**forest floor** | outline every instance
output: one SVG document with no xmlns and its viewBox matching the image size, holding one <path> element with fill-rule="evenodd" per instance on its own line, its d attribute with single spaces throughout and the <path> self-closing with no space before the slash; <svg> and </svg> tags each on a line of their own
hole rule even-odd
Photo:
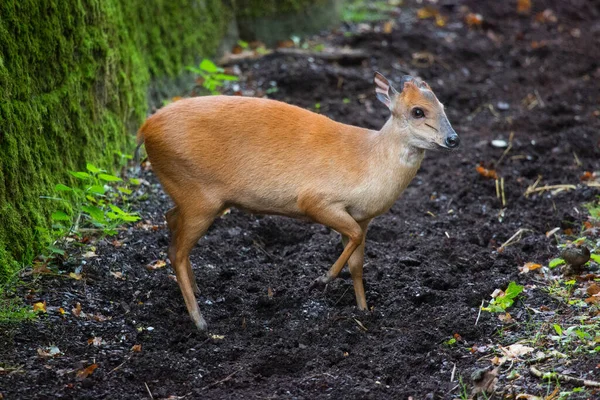
<svg viewBox="0 0 600 400">
<path fill-rule="evenodd" d="M 496 392 L 486 398 L 598 398 L 597 390 L 582 380 L 600 381 L 598 311 L 595 302 L 572 301 L 583 287 L 593 299 L 593 281 L 598 279 L 598 264 L 592 262 L 572 281 L 548 263 L 561 254 L 561 247 L 582 235 L 592 249 L 598 248 L 598 230 L 584 205 L 597 200 L 600 190 L 591 172 L 600 170 L 600 63 L 600 7 L 597 2 L 551 0 L 534 2 L 531 12 L 518 15 L 515 2 L 446 1 L 428 8 L 407 0 L 380 22 L 353 24 L 311 39 L 311 43 L 331 48 L 349 47 L 367 52 L 366 60 L 341 62 L 276 53 L 237 64 L 243 94 L 264 95 L 314 110 L 345 123 L 379 130 L 389 114 L 375 98 L 372 77 L 375 69 L 396 81 L 407 71 L 426 80 L 437 94 L 462 142 L 458 152 L 428 153 L 416 178 L 390 211 L 372 221 L 367 237 L 365 276 L 369 313 L 358 312 L 348 273 L 321 291 L 308 292 L 309 285 L 335 261 L 342 249 L 338 234 L 325 227 L 282 217 L 252 215 L 235 210 L 217 220 L 190 256 L 202 294 L 197 298 L 209 326 L 209 335 L 199 333 L 189 319 L 178 287 L 165 256 L 170 237 L 162 214 L 172 205 L 148 167 L 139 190 L 146 193 L 132 205 L 144 220 L 110 238 L 85 238 L 86 245 L 70 243 L 67 258 L 49 275 L 23 275 L 18 292 L 29 306 L 44 301 L 46 310 L 33 320 L 0 326 L 0 398 L 8 399 L 277 398 L 318 399 L 439 399 L 466 398 L 490 382 Z M 505 289 L 512 280 L 525 288 L 507 314 L 479 311 L 496 289 Z M 494 179 L 485 179 L 480 163 L 503 179 L 503 191 Z M 546 185 L 574 185 L 553 190 L 525 191 Z M 520 273 L 528 262 L 541 266 L 527 273 Z M 544 380 L 534 371 L 551 372 Z M 583 379 L 568 382 L 563 375 Z"/>
</svg>

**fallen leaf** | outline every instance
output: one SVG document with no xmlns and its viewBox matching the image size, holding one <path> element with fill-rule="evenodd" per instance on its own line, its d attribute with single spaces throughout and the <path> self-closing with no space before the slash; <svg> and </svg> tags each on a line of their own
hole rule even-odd
<svg viewBox="0 0 600 400">
<path fill-rule="evenodd" d="M 268 288 L 268 293 L 267 293 L 269 298 L 272 299 L 273 297 L 273 289 L 272 291 L 271 287 Z"/>
<path fill-rule="evenodd" d="M 211 334 L 210 337 L 215 340 L 222 340 L 226 337 L 223 335 L 222 335 Z"/>
<path fill-rule="evenodd" d="M 79 380 L 83 380 L 93 373 L 98 367 L 99 366 L 95 363 L 83 369 L 78 371 L 76 377 Z"/>
<path fill-rule="evenodd" d="M 137 344 L 133 346 L 132 345 L 131 351 L 134 352 L 141 352 L 142 350 L 142 346 L 141 344 Z"/>
<path fill-rule="evenodd" d="M 435 16 L 435 22 L 438 27 L 443 27 L 446 25 L 448 18 L 448 17 L 439 14 Z"/>
<path fill-rule="evenodd" d="M 542 266 L 543 265 L 531 262 L 527 262 L 524 266 L 520 267 L 519 266 L 520 273 L 527 273 L 530 271 L 532 271 L 541 268 Z"/>
<path fill-rule="evenodd" d="M 36 265 L 32 270 L 32 274 L 43 274 L 52 273 L 52 272 L 47 266 L 47 264 L 36 264 Z"/>
<path fill-rule="evenodd" d="M 600 296 L 595 295 L 585 299 L 584 302 L 588 304 L 599 304 L 600 302 Z"/>
<path fill-rule="evenodd" d="M 501 322 L 506 323 L 510 323 L 514 321 L 512 317 L 509 313 L 506 313 L 498 315 L 498 318 Z"/>
<path fill-rule="evenodd" d="M 394 24 L 394 21 L 392 20 L 388 20 L 390 21 L 386 21 L 383 26 L 383 33 L 388 34 L 389 34 L 392 32 Z"/>
<path fill-rule="evenodd" d="M 113 317 L 109 317 L 99 314 L 93 314 L 92 316 L 88 315 L 88 318 L 95 321 L 99 322 L 103 322 L 107 320 L 111 320 L 112 318 Z"/>
<path fill-rule="evenodd" d="M 498 179 L 497 172 L 493 169 L 487 169 L 480 164 L 476 166 L 476 170 L 479 174 L 485 178 L 490 179 Z"/>
<path fill-rule="evenodd" d="M 80 303 L 78 301 L 76 304 L 76 307 L 72 309 L 72 314 L 76 316 L 76 317 L 80 317 L 81 316 L 82 308 Z"/>
<path fill-rule="evenodd" d="M 481 14 L 473 13 L 468 13 L 465 17 L 465 22 L 469 28 L 481 27 L 483 23 L 483 18 Z"/>
<path fill-rule="evenodd" d="M 84 259 L 85 258 L 92 258 L 97 257 L 97 254 L 93 251 L 89 251 L 83 254 Z"/>
<path fill-rule="evenodd" d="M 595 178 L 595 174 L 589 171 L 586 171 L 580 176 L 580 180 L 583 181 L 589 181 L 594 179 Z"/>
<path fill-rule="evenodd" d="M 124 280 L 124 278 L 122 272 L 118 271 L 110 271 L 110 274 L 114 277 L 118 279 L 120 279 Z"/>
<path fill-rule="evenodd" d="M 571 236 L 573 235 L 573 230 L 570 228 L 566 228 L 568 229 L 564 229 L 563 233 L 566 235 Z"/>
<path fill-rule="evenodd" d="M 539 23 L 555 23 L 557 22 L 557 18 L 553 11 L 549 9 L 547 9 L 535 15 L 535 21 Z"/>
<path fill-rule="evenodd" d="M 33 311 L 36 312 L 42 312 L 47 313 L 46 302 L 47 301 L 42 301 L 44 302 L 38 302 L 33 305 Z"/>
<path fill-rule="evenodd" d="M 531 0 L 518 0 L 517 3 L 517 13 L 522 14 L 529 14 L 531 10 Z"/>
<path fill-rule="evenodd" d="M 506 347 L 502 346 L 499 346 L 500 351 L 507 357 L 510 359 L 516 359 L 521 356 L 529 353 L 534 351 L 534 348 L 516 343 Z"/>
<path fill-rule="evenodd" d="M 103 344 L 103 340 L 102 337 L 94 337 L 87 340 L 88 345 L 90 345 L 99 346 Z"/>
<path fill-rule="evenodd" d="M 39 348 L 38 347 L 37 352 L 40 357 L 47 358 L 55 357 L 60 356 L 61 352 L 57 346 L 51 345 L 45 349 Z"/>
<path fill-rule="evenodd" d="M 584 224 L 583 225 L 586 230 L 591 229 L 593 226 L 591 222 L 589 221 L 584 221 Z"/>
<path fill-rule="evenodd" d="M 457 341 L 461 341 L 462 339 L 461 335 L 457 333 L 456 332 L 453 336 L 453 338 L 457 340 Z"/>
<path fill-rule="evenodd" d="M 113 240 L 112 245 L 117 248 L 123 247 L 122 246 L 122 242 L 121 242 L 117 240 Z"/>
<path fill-rule="evenodd" d="M 492 292 L 491 297 L 494 298 L 506 295 L 505 294 L 505 292 L 503 290 L 499 289 L 496 289 Z"/>
<path fill-rule="evenodd" d="M 148 264 L 146 267 L 147 270 L 156 270 L 162 268 L 166 266 L 166 261 L 162 260 L 158 260 L 151 264 Z"/>
<path fill-rule="evenodd" d="M 428 7 L 424 7 L 417 10 L 417 17 L 420 19 L 424 19 L 435 18 L 438 14 L 439 16 L 439 11 L 433 7 L 427 6 Z"/>
<path fill-rule="evenodd" d="M 71 272 L 70 274 L 69 272 L 69 277 L 76 280 L 80 280 L 82 279 L 82 275 L 78 273 Z"/>
<path fill-rule="evenodd" d="M 546 232 L 546 237 L 549 238 L 553 235 L 560 230 L 560 227 L 556 227 Z"/>
<path fill-rule="evenodd" d="M 59 310 L 58 310 L 61 315 L 65 315 L 66 313 L 66 311 L 61 307 L 60 306 Z"/>
<path fill-rule="evenodd" d="M 594 283 L 593 283 L 586 289 L 587 294 L 591 296 L 595 295 L 599 293 L 600 293 L 600 287 L 598 284 Z"/>
<path fill-rule="evenodd" d="M 536 396 L 534 395 L 526 394 L 522 393 L 523 394 L 518 394 L 516 397 L 517 400 L 545 400 L 541 397 Z"/>
</svg>

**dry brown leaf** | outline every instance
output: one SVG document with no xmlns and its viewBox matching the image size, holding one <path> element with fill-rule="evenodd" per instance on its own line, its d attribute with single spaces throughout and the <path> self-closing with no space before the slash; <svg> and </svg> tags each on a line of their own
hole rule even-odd
<svg viewBox="0 0 600 400">
<path fill-rule="evenodd" d="M 61 315 L 65 315 L 66 313 L 66 311 L 61 307 L 60 306 L 59 310 L 58 310 Z"/>
<path fill-rule="evenodd" d="M 585 299 L 584 302 L 588 304 L 600 304 L 600 296 L 595 295 Z"/>
<path fill-rule="evenodd" d="M 118 279 L 120 279 L 124 280 L 125 278 L 123 276 L 122 272 L 118 271 L 110 271 L 110 274 L 114 277 Z"/>
<path fill-rule="evenodd" d="M 156 270 L 162 268 L 166 266 L 166 261 L 162 260 L 158 260 L 153 263 L 146 266 L 146 269 L 151 270 Z"/>
<path fill-rule="evenodd" d="M 527 262 L 527 263 L 523 265 L 525 266 L 519 267 L 520 273 L 527 273 L 530 271 L 532 271 L 541 268 L 542 266 L 543 265 L 531 262 Z"/>
<path fill-rule="evenodd" d="M 84 258 L 92 258 L 97 257 L 97 254 L 93 251 L 87 251 L 89 252 L 85 252 L 83 255 Z"/>
<path fill-rule="evenodd" d="M 47 313 L 46 301 L 42 301 L 44 302 L 38 302 L 33 305 L 33 311 L 36 312 L 42 312 Z"/>
<path fill-rule="evenodd" d="M 475 374 L 472 376 L 474 383 L 472 391 L 472 394 L 475 395 L 482 393 L 492 394 L 495 390 L 496 384 L 498 380 L 498 372 L 499 370 L 497 366 L 496 368 L 482 372 L 480 375 L 475 376 Z"/>
<path fill-rule="evenodd" d="M 476 166 L 476 171 L 482 176 L 487 179 L 498 179 L 498 175 L 494 169 L 487 169 L 480 164 Z"/>
<path fill-rule="evenodd" d="M 47 266 L 47 264 L 43 263 L 45 264 L 36 264 L 34 268 L 32 270 L 32 274 L 43 274 L 52 273 L 52 272 Z"/>
<path fill-rule="evenodd" d="M 517 359 L 521 356 L 529 353 L 534 351 L 534 348 L 516 343 L 506 347 L 502 346 L 499 346 L 500 351 L 507 357 L 510 359 Z"/>
<path fill-rule="evenodd" d="M 80 317 L 81 316 L 82 308 L 80 303 L 78 301 L 76 304 L 76 307 L 72 309 L 72 314 L 76 316 L 76 317 Z"/>
<path fill-rule="evenodd" d="M 94 337 L 87 340 L 88 345 L 90 345 L 99 346 L 103 344 L 103 340 L 102 337 Z"/>
<path fill-rule="evenodd" d="M 383 33 L 388 34 L 389 34 L 392 32 L 394 25 L 394 21 L 392 20 L 388 20 L 390 21 L 386 21 L 383 26 Z"/>
<path fill-rule="evenodd" d="M 586 289 L 587 294 L 591 296 L 595 295 L 599 293 L 600 293 L 600 287 L 598 284 L 594 283 L 593 283 Z"/>
<path fill-rule="evenodd" d="M 585 171 L 580 177 L 580 180 L 583 181 L 589 181 L 594 179 L 595 178 L 595 174 L 594 173 L 589 171 Z"/>
<path fill-rule="evenodd" d="M 468 13 L 465 17 L 465 22 L 469 28 L 481 27 L 483 23 L 483 18 L 481 14 L 473 13 Z"/>
<path fill-rule="evenodd" d="M 531 0 L 517 0 L 517 13 L 522 14 L 529 14 L 531 10 Z"/>
<path fill-rule="evenodd" d="M 269 287 L 267 293 L 269 298 L 273 298 L 273 289 L 272 291 L 271 287 Z"/>
<path fill-rule="evenodd" d="M 553 11 L 551 9 L 547 9 L 542 12 L 538 13 L 535 17 L 535 21 L 541 23 L 555 23 L 557 22 L 557 18 Z"/>
<path fill-rule="evenodd" d="M 433 7 L 427 6 L 428 7 L 424 7 L 417 10 L 417 17 L 420 19 L 424 19 L 435 18 L 438 14 L 439 16 L 439 11 Z"/>
<path fill-rule="evenodd" d="M 122 246 L 122 242 L 121 242 L 117 240 L 113 240 L 112 243 L 113 246 L 117 248 L 123 247 Z"/>
<path fill-rule="evenodd" d="M 47 347 L 46 349 L 38 348 L 37 351 L 38 355 L 43 358 L 48 358 L 60 356 L 61 352 L 57 346 L 52 345 L 52 346 Z"/>
<path fill-rule="evenodd" d="M 134 352 L 141 352 L 142 350 L 142 346 L 141 344 L 137 344 L 133 346 L 132 345 L 131 351 Z"/>
<path fill-rule="evenodd" d="M 79 380 L 83 380 L 85 379 L 94 372 L 94 370 L 98 368 L 98 365 L 95 363 L 83 369 L 78 371 L 76 377 Z"/>
<path fill-rule="evenodd" d="M 498 315 L 498 318 L 501 322 L 506 323 L 510 323 L 514 321 L 512 317 L 509 313 L 506 313 Z"/>
</svg>

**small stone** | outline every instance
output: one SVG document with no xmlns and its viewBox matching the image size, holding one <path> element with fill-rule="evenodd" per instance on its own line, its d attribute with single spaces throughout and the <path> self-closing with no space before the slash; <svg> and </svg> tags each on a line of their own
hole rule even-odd
<svg viewBox="0 0 600 400">
<path fill-rule="evenodd" d="M 501 139 L 496 139 L 491 141 L 491 145 L 494 147 L 499 148 L 504 148 L 508 147 L 508 144 L 505 140 Z"/>
<path fill-rule="evenodd" d="M 508 103 L 503 101 L 499 101 L 497 104 L 497 108 L 500 110 L 505 111 L 509 109 L 510 107 Z"/>
</svg>

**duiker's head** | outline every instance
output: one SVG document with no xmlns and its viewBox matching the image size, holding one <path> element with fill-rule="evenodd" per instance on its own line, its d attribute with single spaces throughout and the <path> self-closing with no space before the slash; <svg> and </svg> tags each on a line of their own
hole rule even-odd
<svg viewBox="0 0 600 400">
<path fill-rule="evenodd" d="M 435 149 L 439 148 L 454 149 L 459 146 L 460 139 L 450 124 L 444 111 L 444 107 L 438 100 L 427 83 L 416 78 L 407 75 L 402 78 L 399 92 L 394 88 L 382 74 L 376 72 L 374 78 L 376 89 L 377 98 L 389 108 L 392 113 L 392 123 L 395 128 L 406 132 L 409 144 L 417 148 L 426 149 Z"/>
</svg>

